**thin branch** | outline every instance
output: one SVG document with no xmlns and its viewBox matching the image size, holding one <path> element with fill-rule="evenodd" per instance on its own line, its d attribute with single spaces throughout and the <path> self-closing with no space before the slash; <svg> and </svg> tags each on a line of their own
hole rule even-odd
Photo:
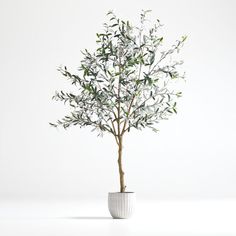
<svg viewBox="0 0 236 236">
<path fill-rule="evenodd" d="M 121 80 L 120 82 L 121 78 L 121 58 L 119 53 L 119 74 L 118 87 L 118 95 L 117 93 L 118 101 L 118 106 L 117 110 L 118 114 L 117 121 L 118 134 L 118 138 L 120 138 L 120 133 L 121 135 L 120 130 L 120 94 L 121 82 L 120 84 Z M 120 53 L 122 52 L 118 52 Z"/>
<path fill-rule="evenodd" d="M 115 138 L 117 145 L 119 145 L 119 140 L 118 140 L 116 131 L 113 121 L 111 121 L 111 122 L 113 129 L 114 133 L 113 134 Z"/>
<path fill-rule="evenodd" d="M 129 119 L 129 114 L 132 107 L 133 103 L 135 99 L 135 94 L 134 94 L 132 99 L 128 108 L 127 115 L 127 117 L 124 124 L 122 131 L 122 136 L 125 132 L 125 131 L 128 119 Z M 139 67 L 138 80 L 140 80 L 141 72 L 142 68 L 142 64 L 140 61 Z M 139 42 L 141 48 L 141 39 L 142 31 L 140 28 L 139 35 Z M 141 53 L 143 53 L 142 48 L 141 49 Z M 138 86 L 137 85 L 136 90 L 138 90 Z"/>
<path fill-rule="evenodd" d="M 124 124 L 121 134 L 123 135 L 125 132 L 125 130 L 129 116 L 130 111 L 132 107 L 135 97 L 135 94 L 132 99 L 129 107 L 127 113 L 127 117 Z"/>
</svg>

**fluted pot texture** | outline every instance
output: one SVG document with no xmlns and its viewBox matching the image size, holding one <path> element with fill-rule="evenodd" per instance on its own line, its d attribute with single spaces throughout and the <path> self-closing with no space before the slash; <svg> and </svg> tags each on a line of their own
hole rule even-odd
<svg viewBox="0 0 236 236">
<path fill-rule="evenodd" d="M 108 196 L 108 206 L 111 216 L 116 219 L 127 219 L 131 217 L 134 211 L 135 205 L 136 197 L 134 192 L 116 192 L 112 193 L 109 193 Z"/>
</svg>

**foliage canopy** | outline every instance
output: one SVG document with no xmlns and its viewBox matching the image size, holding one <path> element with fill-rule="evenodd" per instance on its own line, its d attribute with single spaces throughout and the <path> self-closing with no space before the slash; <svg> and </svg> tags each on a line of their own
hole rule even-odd
<svg viewBox="0 0 236 236">
<path fill-rule="evenodd" d="M 166 119 L 171 115 L 176 112 L 176 99 L 181 96 L 181 92 L 172 90 L 171 82 L 184 78 L 184 74 L 179 73 L 179 67 L 183 61 L 176 61 L 172 58 L 174 54 L 178 53 L 187 37 L 185 35 L 178 40 L 167 50 L 162 50 L 164 38 L 160 34 L 159 30 L 162 26 L 159 20 L 156 20 L 154 25 L 148 29 L 145 27 L 149 11 L 142 11 L 140 18 L 140 24 L 138 27 L 134 26 L 128 21 L 121 20 L 110 10 L 107 15 L 109 20 L 104 25 L 104 32 L 96 34 L 97 51 L 93 52 L 89 52 L 86 48 L 83 52 L 83 59 L 80 64 L 78 74 L 73 74 L 68 71 L 67 67 L 60 67 L 59 70 L 63 76 L 67 78 L 77 89 L 77 93 L 56 92 L 52 99 L 63 102 L 71 106 L 71 113 L 55 123 L 50 125 L 56 126 L 62 126 L 66 128 L 72 125 L 87 126 L 92 126 L 94 130 L 99 131 L 99 136 L 104 132 L 109 132 L 115 136 L 117 143 L 119 143 L 119 137 L 133 129 L 141 129 L 148 127 L 157 132 L 155 125 L 161 120 Z"/>
</svg>

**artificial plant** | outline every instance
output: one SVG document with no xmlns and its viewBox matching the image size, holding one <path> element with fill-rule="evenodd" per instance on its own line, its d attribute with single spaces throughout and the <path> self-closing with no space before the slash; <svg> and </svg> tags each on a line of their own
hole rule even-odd
<svg viewBox="0 0 236 236">
<path fill-rule="evenodd" d="M 52 98 L 58 101 L 62 101 L 71 107 L 71 112 L 63 118 L 55 123 L 49 123 L 55 127 L 60 126 L 66 128 L 73 125 L 77 125 L 81 127 L 90 126 L 101 135 L 105 132 L 112 134 L 118 147 L 118 160 L 120 187 L 120 192 L 125 192 L 126 189 L 122 164 L 122 156 L 123 138 L 125 134 L 133 129 L 151 128 L 153 131 L 157 131 L 156 124 L 161 120 L 166 119 L 171 115 L 176 112 L 176 99 L 181 96 L 181 92 L 173 90 L 173 82 L 184 78 L 184 74 L 180 73 L 179 67 L 183 61 L 173 60 L 173 54 L 177 54 L 186 39 L 185 35 L 178 40 L 168 49 L 163 49 L 163 45 L 164 39 L 160 32 L 161 25 L 159 20 L 156 20 L 152 27 L 146 27 L 147 17 L 148 11 L 141 11 L 140 26 L 134 26 L 128 21 L 121 20 L 110 10 L 107 15 L 109 20 L 104 25 L 104 29 L 102 33 L 96 33 L 97 48 L 95 52 L 91 52 L 86 49 L 82 52 L 83 56 L 78 69 L 78 73 L 74 74 L 70 73 L 65 66 L 59 68 L 60 73 L 69 80 L 76 88 L 76 93 L 57 91 Z"/>
</svg>

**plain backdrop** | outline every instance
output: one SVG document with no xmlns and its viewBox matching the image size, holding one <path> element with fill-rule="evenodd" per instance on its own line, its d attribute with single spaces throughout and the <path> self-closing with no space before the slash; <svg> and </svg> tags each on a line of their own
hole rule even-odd
<svg viewBox="0 0 236 236">
<path fill-rule="evenodd" d="M 224 0 L 205 0 L 199 1 L 183 0 L 175 1 L 143 0 L 133 1 L 121 0 L 117 1 L 105 0 L 94 1 L 70 0 L 63 1 L 59 0 L 0 0 L 0 197 L 10 199 L 63 199 L 106 198 L 108 191 L 118 191 L 117 148 L 112 136 L 106 135 L 102 138 L 98 138 L 95 133 L 91 133 L 89 128 L 80 129 L 76 127 L 66 131 L 50 127 L 48 123 L 53 122 L 67 113 L 63 104 L 50 100 L 56 90 L 71 90 L 69 83 L 62 78 L 57 70 L 58 66 L 65 65 L 72 71 L 76 71 L 82 57 L 80 51 L 85 48 L 92 50 L 95 48 L 96 33 L 101 31 L 106 18 L 107 11 L 113 9 L 117 16 L 135 22 L 139 21 L 139 15 L 142 9 L 152 9 L 151 19 L 159 18 L 164 25 L 162 32 L 167 46 L 183 35 L 188 35 L 188 39 L 180 55 L 185 60 L 186 82 L 184 86 L 184 96 L 178 102 L 178 114 L 167 121 L 161 122 L 157 128 L 161 131 L 157 134 L 147 130 L 143 132 L 134 131 L 126 136 L 124 142 L 124 162 L 127 190 L 136 192 L 139 198 L 169 199 L 236 198 L 236 129 L 235 125 L 236 115 L 235 103 L 236 99 L 235 57 L 236 51 L 236 17 L 235 13 L 236 1 Z"/>
</svg>

